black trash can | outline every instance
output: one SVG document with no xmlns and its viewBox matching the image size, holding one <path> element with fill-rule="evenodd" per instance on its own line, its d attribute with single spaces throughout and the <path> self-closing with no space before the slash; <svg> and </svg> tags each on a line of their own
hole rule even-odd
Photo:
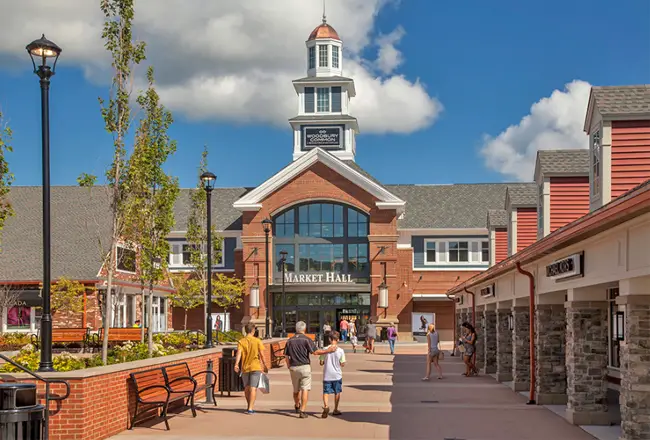
<svg viewBox="0 0 650 440">
<path fill-rule="evenodd" d="M 23 383 L 0 383 L 0 439 L 5 440 L 41 440 L 43 436 L 45 409 L 43 405 L 37 404 L 37 392 L 35 384 Z"/>
<path fill-rule="evenodd" d="M 222 357 L 219 366 L 219 390 L 222 396 L 224 392 L 228 392 L 229 397 L 231 392 L 240 392 L 244 390 L 243 382 L 239 374 L 234 371 L 237 349 L 233 348 L 223 348 Z"/>
</svg>

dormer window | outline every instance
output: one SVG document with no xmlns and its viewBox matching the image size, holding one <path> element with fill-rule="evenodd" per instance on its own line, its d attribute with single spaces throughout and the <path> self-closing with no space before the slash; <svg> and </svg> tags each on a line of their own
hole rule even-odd
<svg viewBox="0 0 650 440">
<path fill-rule="evenodd" d="M 319 67 L 328 67 L 328 45 L 318 45 L 319 51 Z"/>
<path fill-rule="evenodd" d="M 317 90 L 317 112 L 330 112 L 330 89 L 326 87 L 322 88 L 318 87 Z"/>
<path fill-rule="evenodd" d="M 596 196 L 600 194 L 601 180 L 601 135 L 600 130 L 598 130 L 592 134 L 591 144 L 592 158 L 592 195 Z"/>
<path fill-rule="evenodd" d="M 332 67 L 336 69 L 340 68 L 339 67 L 339 47 L 337 46 L 332 46 Z"/>
<path fill-rule="evenodd" d="M 310 69 L 314 69 L 316 66 L 316 50 L 315 46 L 311 46 L 308 50 L 309 68 Z"/>
</svg>

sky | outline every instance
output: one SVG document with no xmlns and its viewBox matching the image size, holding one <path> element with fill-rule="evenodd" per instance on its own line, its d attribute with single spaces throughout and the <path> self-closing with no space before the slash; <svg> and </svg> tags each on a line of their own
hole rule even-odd
<svg viewBox="0 0 650 440">
<path fill-rule="evenodd" d="M 537 149 L 587 148 L 587 136 L 582 132 L 590 85 L 625 85 L 650 83 L 650 1 L 627 0 L 614 6 L 610 0 L 552 0 L 524 3 L 512 0 L 445 2 L 426 0 L 327 0 L 327 21 L 337 30 L 344 43 L 344 75 L 355 79 L 357 95 L 351 103 L 351 115 L 358 117 L 361 133 L 357 139 L 357 163 L 384 184 L 432 184 L 531 181 Z M 322 18 L 322 0 L 136 0 L 135 36 L 147 42 L 147 59 L 137 70 L 133 96 L 141 88 L 146 67 L 153 64 L 162 101 L 173 113 L 175 121 L 169 133 L 178 142 L 178 151 L 165 166 L 186 187 L 194 186 L 201 152 L 205 145 L 210 151 L 209 167 L 218 177 L 217 186 L 257 186 L 292 160 L 292 134 L 287 120 L 297 114 L 297 99 L 290 80 L 306 76 L 305 39 Z M 0 110 L 14 134 L 8 160 L 17 185 L 40 185 L 41 177 L 40 89 L 24 45 L 44 34 L 64 49 L 51 84 L 51 180 L 53 185 L 75 185 L 77 176 L 84 172 L 102 176 L 112 160 L 112 139 L 103 126 L 97 97 L 107 97 L 110 83 L 110 60 L 101 40 L 103 18 L 97 0 L 25 0 L 2 3 L 0 17 Z"/>
</svg>

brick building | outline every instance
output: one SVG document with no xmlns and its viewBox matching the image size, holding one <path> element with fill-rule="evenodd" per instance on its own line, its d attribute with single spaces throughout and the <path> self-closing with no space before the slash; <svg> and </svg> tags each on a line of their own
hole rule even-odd
<svg viewBox="0 0 650 440">
<path fill-rule="evenodd" d="M 650 413 L 648 379 L 650 371 L 650 165 L 650 86 L 593 87 L 587 109 L 584 129 L 590 140 L 589 151 L 547 151 L 538 153 L 532 192 L 521 206 L 537 213 L 537 238 L 522 248 L 518 240 L 507 256 L 484 272 L 448 291 L 456 297 L 458 306 L 457 322 L 475 321 L 481 346 L 477 350 L 477 360 L 485 373 L 495 374 L 497 380 L 508 383 L 516 390 L 529 390 L 531 403 L 565 405 L 566 420 L 579 425 L 621 425 L 621 440 L 650 439 Z M 508 237 L 521 237 L 520 207 L 510 208 L 508 225 Z M 524 228 L 534 227 L 526 222 Z"/>
</svg>

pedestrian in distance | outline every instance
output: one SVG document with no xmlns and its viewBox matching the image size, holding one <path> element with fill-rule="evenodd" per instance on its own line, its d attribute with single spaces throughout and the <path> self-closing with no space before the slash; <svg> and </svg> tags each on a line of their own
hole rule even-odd
<svg viewBox="0 0 650 440">
<path fill-rule="evenodd" d="M 462 326 L 464 334 L 459 339 L 460 343 L 464 346 L 463 360 L 466 366 L 466 372 L 462 374 L 466 376 L 478 375 L 478 370 L 474 363 L 475 346 L 477 338 L 477 333 L 473 326 L 466 321 Z"/>
<path fill-rule="evenodd" d="M 355 353 L 356 353 L 358 342 L 358 338 L 356 333 L 356 329 L 354 325 L 354 322 L 351 322 L 350 331 L 350 341 L 352 345 L 353 351 Z"/>
<path fill-rule="evenodd" d="M 244 326 L 246 336 L 239 340 L 234 369 L 236 373 L 240 373 L 245 389 L 245 396 L 247 404 L 246 414 L 254 414 L 254 406 L 256 398 L 257 389 L 260 383 L 262 373 L 268 373 L 268 369 L 264 357 L 264 346 L 261 340 L 254 336 L 256 329 L 255 325 L 249 323 Z"/>
<path fill-rule="evenodd" d="M 339 410 L 339 406 L 342 389 L 342 369 L 345 365 L 346 360 L 344 351 L 338 344 L 340 337 L 339 332 L 333 331 L 330 336 L 331 343 L 328 348 L 335 348 L 335 350 L 327 354 L 320 356 L 320 365 L 324 367 L 323 374 L 323 407 L 322 418 L 327 418 L 330 412 L 329 404 L 329 396 L 333 394 L 335 405 L 332 415 L 337 416 L 342 414 Z"/>
<path fill-rule="evenodd" d="M 387 337 L 391 354 L 394 354 L 396 341 L 398 340 L 398 333 L 394 323 L 392 322 L 391 322 L 387 330 Z"/>
<path fill-rule="evenodd" d="M 344 318 L 342 318 L 339 325 L 341 337 L 341 340 L 343 343 L 347 342 L 348 337 L 349 333 L 349 322 Z"/>
<path fill-rule="evenodd" d="M 376 337 L 377 330 L 376 325 L 371 317 L 366 326 L 366 344 L 365 342 L 366 349 L 366 353 L 375 353 L 375 348 L 374 344 Z"/>
<path fill-rule="evenodd" d="M 440 347 L 439 333 L 435 329 L 435 324 L 429 324 L 427 330 L 427 348 L 426 371 L 425 377 L 421 380 L 426 381 L 430 380 L 431 368 L 432 363 L 438 372 L 438 379 L 442 379 L 443 377 L 442 369 L 439 363 L 440 358 L 442 354 Z"/>
<path fill-rule="evenodd" d="M 300 418 L 307 418 L 306 407 L 307 407 L 309 391 L 311 390 L 311 381 L 312 377 L 311 372 L 310 355 L 323 355 L 335 351 L 337 347 L 331 347 L 327 349 L 318 350 L 314 342 L 310 338 L 305 335 L 306 324 L 303 320 L 296 323 L 296 334 L 287 341 L 284 352 L 286 359 L 287 368 L 289 369 L 293 390 L 294 409 Z"/>
</svg>

